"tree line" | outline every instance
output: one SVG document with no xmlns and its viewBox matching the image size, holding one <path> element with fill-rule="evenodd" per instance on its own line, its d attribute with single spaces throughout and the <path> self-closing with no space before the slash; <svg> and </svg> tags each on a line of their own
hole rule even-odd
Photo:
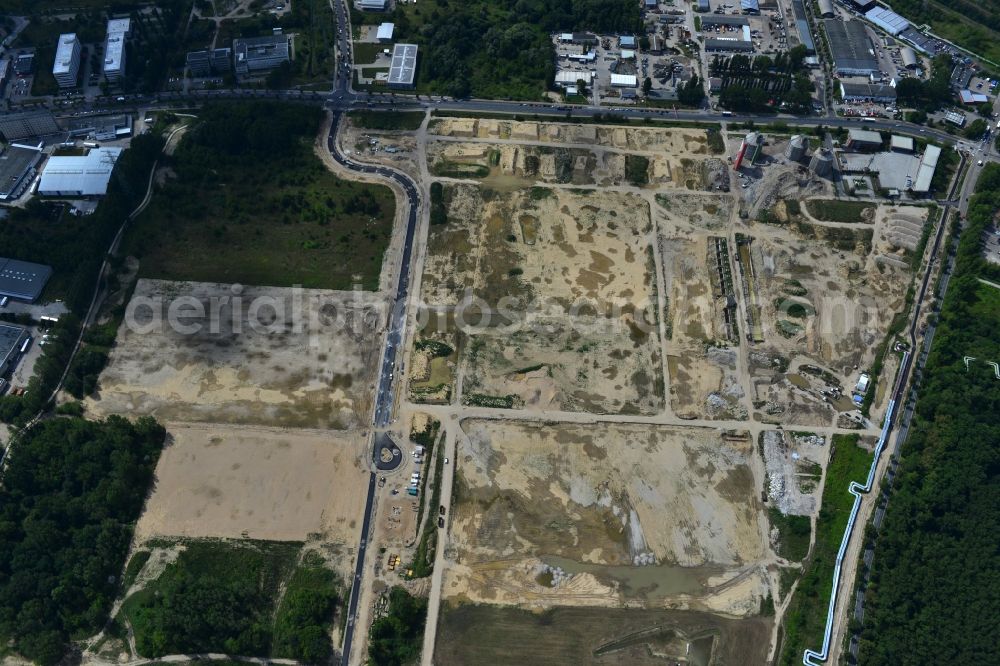
<svg viewBox="0 0 1000 666">
<path fill-rule="evenodd" d="M 1000 361 L 1000 297 L 977 279 L 982 276 L 997 280 L 999 271 L 982 257 L 982 237 L 1000 206 L 1000 166 L 990 164 L 983 172 L 970 204 L 957 252 L 956 265 L 943 306 L 916 406 L 915 415 L 875 551 L 860 642 L 859 662 L 875 666 L 938 663 L 978 663 L 995 653 L 995 632 L 1000 616 L 997 594 L 1000 582 L 1000 389 L 988 360 Z M 964 356 L 979 359 L 965 369 Z"/>
</svg>

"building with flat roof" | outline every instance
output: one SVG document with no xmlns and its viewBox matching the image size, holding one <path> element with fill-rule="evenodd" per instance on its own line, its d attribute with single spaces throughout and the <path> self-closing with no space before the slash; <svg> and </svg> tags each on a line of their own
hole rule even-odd
<svg viewBox="0 0 1000 666">
<path fill-rule="evenodd" d="M 27 331 L 24 327 L 7 323 L 0 323 L 0 376 L 5 375 L 13 369 L 20 353 L 20 349 L 28 335 Z"/>
<path fill-rule="evenodd" d="M 815 45 L 807 15 L 804 7 L 803 0 L 792 0 L 792 11 L 800 44 L 805 46 L 807 55 L 816 55 Z"/>
<path fill-rule="evenodd" d="M 633 49 L 636 47 L 636 37 L 629 35 L 623 35 L 618 38 L 620 48 Z"/>
<path fill-rule="evenodd" d="M 72 137 L 91 137 L 97 141 L 109 141 L 130 136 L 132 132 L 132 116 L 127 114 L 83 116 L 66 120 L 68 134 Z"/>
<path fill-rule="evenodd" d="M 105 195 L 116 162 L 123 149 L 118 147 L 103 147 L 90 150 L 85 156 L 51 156 L 43 169 L 38 191 L 41 196 L 67 196 L 88 197 Z"/>
<path fill-rule="evenodd" d="M 834 60 L 836 73 L 843 76 L 868 76 L 879 73 L 879 64 L 877 59 L 871 52 L 872 46 L 864 24 L 858 20 L 841 21 L 837 19 L 827 19 L 822 22 L 826 32 L 831 53 Z"/>
<path fill-rule="evenodd" d="M 701 12 L 711 12 L 710 2 L 709 0 L 697 0 L 696 11 Z"/>
<path fill-rule="evenodd" d="M 394 30 L 394 23 L 390 22 L 382 22 L 377 29 L 377 39 L 379 42 L 386 43 L 391 42 Z"/>
<path fill-rule="evenodd" d="M 637 76 L 633 74 L 618 74 L 612 73 L 610 76 L 610 82 L 612 87 L 629 87 L 634 88 L 638 85 Z"/>
<path fill-rule="evenodd" d="M 947 111 L 944 116 L 944 120 L 958 127 L 964 126 L 967 117 L 962 113 L 957 111 Z"/>
<path fill-rule="evenodd" d="M 742 16 L 737 16 L 717 15 L 713 14 L 702 18 L 702 24 L 703 28 L 719 26 L 732 26 L 737 27 L 749 25 L 749 19 Z"/>
<path fill-rule="evenodd" d="M 890 150 L 897 152 L 912 153 L 914 150 L 914 139 L 910 137 L 898 135 L 891 135 Z"/>
<path fill-rule="evenodd" d="M 578 81 L 582 80 L 586 85 L 590 85 L 593 77 L 593 73 L 589 71 L 581 71 L 564 70 L 557 72 L 555 78 L 555 84 L 563 87 L 572 86 L 576 86 Z"/>
<path fill-rule="evenodd" d="M 123 19 L 113 19 L 108 21 L 106 37 L 103 70 L 105 78 L 109 81 L 117 81 L 124 75 L 126 56 L 125 43 L 130 34 L 131 21 L 128 17 Z"/>
<path fill-rule="evenodd" d="M 0 296 L 5 296 L 22 301 L 33 302 L 38 299 L 52 274 L 52 270 L 50 266 L 24 261 L 0 257 Z"/>
<path fill-rule="evenodd" d="M 868 101 L 880 103 L 894 103 L 897 97 L 895 88 L 890 85 L 878 84 L 841 82 L 840 86 L 842 99 L 846 102 L 859 102 Z"/>
<path fill-rule="evenodd" d="M 0 200 L 5 201 L 14 200 L 21 196 L 37 173 L 37 168 L 43 157 L 42 151 L 16 146 L 9 146 L 0 156 Z"/>
<path fill-rule="evenodd" d="M 921 159 L 916 178 L 911 188 L 912 193 L 925 194 L 930 192 L 933 178 L 941 152 L 941 148 L 934 145 L 928 145 Z"/>
<path fill-rule="evenodd" d="M 22 76 L 27 76 L 33 73 L 34 57 L 34 53 L 21 53 L 13 60 L 13 67 L 15 75 Z"/>
<path fill-rule="evenodd" d="M 865 13 L 865 18 L 890 35 L 895 37 L 908 28 L 910 25 L 906 19 L 887 8 L 876 6 Z"/>
<path fill-rule="evenodd" d="M 29 137 L 51 135 L 61 131 L 51 112 L 43 110 L 16 113 L 0 114 L 0 132 L 8 142 Z"/>
<path fill-rule="evenodd" d="M 740 0 L 741 11 L 746 14 L 753 14 L 755 15 L 760 13 L 760 6 L 758 0 Z"/>
<path fill-rule="evenodd" d="M 705 38 L 705 52 L 735 52 L 748 53 L 754 50 L 752 42 L 741 39 L 733 38 Z"/>
<path fill-rule="evenodd" d="M 245 76 L 258 72 L 272 69 L 290 60 L 290 52 L 288 36 L 281 33 L 267 36 L 251 38 L 238 38 L 233 40 L 233 50 L 236 74 Z"/>
<path fill-rule="evenodd" d="M 854 150 L 869 150 L 880 149 L 882 145 L 882 137 L 880 133 L 875 131 L 859 129 L 850 129 L 848 135 L 847 147 Z"/>
<path fill-rule="evenodd" d="M 845 4 L 846 4 L 863 13 L 876 6 L 877 0 L 846 0 Z"/>
<path fill-rule="evenodd" d="M 972 91 L 967 89 L 959 90 L 959 98 L 963 104 L 980 104 L 988 102 L 989 100 L 988 96 L 984 94 Z"/>
<path fill-rule="evenodd" d="M 75 33 L 67 33 L 59 36 L 52 72 L 54 77 L 61 88 L 71 88 L 76 86 L 80 63 L 81 45 Z"/>
<path fill-rule="evenodd" d="M 186 54 L 186 65 L 191 75 L 195 77 L 205 77 L 215 74 L 222 74 L 232 70 L 231 48 L 217 48 L 217 49 L 193 51 Z"/>
<path fill-rule="evenodd" d="M 418 46 L 414 44 L 397 43 L 393 49 L 387 83 L 389 87 L 407 89 L 412 88 L 414 84 L 417 66 Z"/>
<path fill-rule="evenodd" d="M 386 11 L 388 4 L 388 0 L 359 0 L 358 4 L 358 8 L 364 11 Z"/>
</svg>

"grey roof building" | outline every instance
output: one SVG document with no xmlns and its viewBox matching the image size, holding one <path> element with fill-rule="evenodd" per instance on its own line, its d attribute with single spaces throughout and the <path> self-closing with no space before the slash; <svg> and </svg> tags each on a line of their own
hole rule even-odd
<svg viewBox="0 0 1000 666">
<path fill-rule="evenodd" d="M 17 199 L 29 185 L 36 174 L 38 165 L 44 156 L 40 150 L 35 150 L 11 146 L 0 157 L 0 200 L 5 201 Z"/>
<path fill-rule="evenodd" d="M 13 368 L 24 340 L 27 336 L 27 332 L 25 328 L 20 326 L 4 323 L 0 323 L 0 375 L 5 374 Z"/>
<path fill-rule="evenodd" d="M 729 39 L 707 38 L 705 41 L 705 52 L 741 52 L 745 53 L 754 51 L 753 42 L 748 42 L 741 39 Z"/>
<path fill-rule="evenodd" d="M 749 25 L 749 19 L 741 16 L 711 15 L 702 18 L 702 24 L 704 27 L 715 26 L 735 26 L 740 27 Z"/>
<path fill-rule="evenodd" d="M 0 133 L 9 141 L 17 140 L 28 137 L 48 135 L 58 133 L 60 129 L 50 111 L 39 110 L 5 114 L 0 115 Z"/>
<path fill-rule="evenodd" d="M 233 50 L 236 74 L 243 75 L 274 68 L 290 60 L 290 51 L 288 37 L 282 34 L 252 38 L 238 38 L 233 40 Z"/>
<path fill-rule="evenodd" d="M 856 20 L 842 21 L 835 19 L 828 19 L 823 21 L 835 67 L 837 73 L 846 76 L 867 76 L 879 72 L 879 63 L 875 56 L 870 53 L 872 46 L 865 27 L 861 21 Z"/>
<path fill-rule="evenodd" d="M 413 88 L 416 74 L 418 51 L 418 46 L 414 44 L 397 43 L 393 49 L 387 84 L 394 88 Z"/>
<path fill-rule="evenodd" d="M 840 87 L 843 101 L 871 101 L 885 103 L 896 101 L 896 89 L 889 85 L 841 82 Z"/>
<path fill-rule="evenodd" d="M 52 273 L 51 267 L 45 265 L 0 257 L 0 296 L 7 296 L 15 299 L 33 302 L 40 296 Z"/>
<path fill-rule="evenodd" d="M 228 72 L 232 70 L 231 48 L 218 48 L 210 50 L 203 50 L 188 52 L 186 56 L 186 64 L 192 76 L 201 77 Z"/>
</svg>

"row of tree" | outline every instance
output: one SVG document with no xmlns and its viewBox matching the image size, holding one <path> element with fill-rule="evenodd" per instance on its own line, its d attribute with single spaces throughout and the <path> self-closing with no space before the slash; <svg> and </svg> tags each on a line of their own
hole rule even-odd
<svg viewBox="0 0 1000 666">
<path fill-rule="evenodd" d="M 982 173 L 959 244 L 956 266 L 943 307 L 916 407 L 913 427 L 902 451 L 902 464 L 877 542 L 860 645 L 859 662 L 873 666 L 940 663 L 982 663 L 996 653 L 996 628 L 1000 620 L 1000 480 L 1000 392 L 992 369 L 984 361 L 1000 359 L 1000 298 L 978 278 L 997 279 L 997 269 L 984 262 L 981 240 L 1000 206 L 1000 166 L 990 164 Z M 964 357 L 980 358 L 966 369 Z"/>
</svg>

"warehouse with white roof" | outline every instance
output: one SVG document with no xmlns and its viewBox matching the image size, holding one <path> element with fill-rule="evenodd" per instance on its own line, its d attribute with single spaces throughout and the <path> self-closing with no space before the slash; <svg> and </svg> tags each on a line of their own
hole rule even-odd
<svg viewBox="0 0 1000 666">
<path fill-rule="evenodd" d="M 119 147 L 104 147 L 90 150 L 85 156 L 53 156 L 49 158 L 43 169 L 37 193 L 43 196 L 74 196 L 81 197 L 102 196 L 106 194 L 114 166 L 123 149 Z"/>
</svg>

